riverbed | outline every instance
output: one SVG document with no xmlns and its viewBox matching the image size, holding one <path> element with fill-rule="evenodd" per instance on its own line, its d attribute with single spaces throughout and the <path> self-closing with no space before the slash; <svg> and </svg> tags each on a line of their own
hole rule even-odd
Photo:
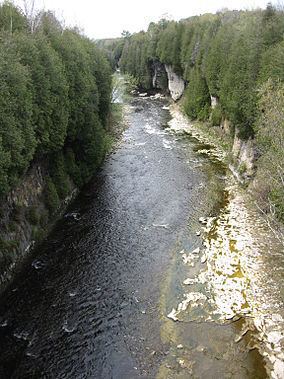
<svg viewBox="0 0 284 379">
<path fill-rule="evenodd" d="M 35 251 L 31 260 L 27 262 L 10 287 L 0 299 L 0 378 L 7 378 L 155 378 L 266 378 L 265 363 L 258 348 L 251 346 L 256 336 L 247 332 L 244 338 L 238 338 L 244 329 L 245 316 L 220 319 L 220 314 L 216 314 L 214 288 L 205 285 L 203 271 L 211 257 L 204 256 L 204 233 L 200 219 L 206 222 L 218 219 L 221 210 L 227 206 L 226 167 L 218 157 L 208 153 L 213 147 L 187 134 L 174 132 L 168 125 L 170 118 L 167 99 L 146 96 L 131 99 L 126 117 L 129 127 L 124 133 L 119 144 L 107 158 L 99 171 L 71 205 L 62 219 L 58 221 L 52 232 Z"/>
</svg>

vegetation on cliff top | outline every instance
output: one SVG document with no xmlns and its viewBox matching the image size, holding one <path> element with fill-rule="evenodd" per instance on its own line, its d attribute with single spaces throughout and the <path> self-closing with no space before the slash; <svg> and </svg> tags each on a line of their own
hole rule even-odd
<svg viewBox="0 0 284 379">
<path fill-rule="evenodd" d="M 4 2 L 0 7 L 0 86 L 1 90 L 0 107 L 0 196 L 4 195 L 18 183 L 19 179 L 29 167 L 32 161 L 43 160 L 47 164 L 50 175 L 47 188 L 47 197 L 51 210 L 55 207 L 57 196 L 64 199 L 70 188 L 70 179 L 79 186 L 86 182 L 100 163 L 105 153 L 106 147 L 107 121 L 111 97 L 111 68 L 103 53 L 98 49 L 94 42 L 83 36 L 75 29 L 64 29 L 51 12 L 44 12 L 37 16 L 37 23 L 31 27 L 31 21 L 19 9 L 9 2 Z"/>
<path fill-rule="evenodd" d="M 147 32 L 141 32 L 125 38 L 120 61 L 120 68 L 136 77 L 145 88 L 151 87 L 151 64 L 157 60 L 165 64 L 171 65 L 176 73 L 183 77 L 188 84 L 184 102 L 186 112 L 192 119 L 209 117 L 210 95 L 216 97 L 219 101 L 223 116 L 229 119 L 234 127 L 238 128 L 240 135 L 244 139 L 254 135 L 254 126 L 257 118 L 258 106 L 258 88 L 271 76 L 284 80 L 283 63 L 284 46 L 283 42 L 284 30 L 284 12 L 268 3 L 266 10 L 244 11 L 222 11 L 215 14 L 207 14 L 186 19 L 179 22 L 163 20 L 150 24 Z"/>
</svg>

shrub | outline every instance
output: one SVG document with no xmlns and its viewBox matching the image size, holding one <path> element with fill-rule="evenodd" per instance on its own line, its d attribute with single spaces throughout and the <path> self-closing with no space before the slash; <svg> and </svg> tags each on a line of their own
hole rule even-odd
<svg viewBox="0 0 284 379">
<path fill-rule="evenodd" d="M 70 190 L 70 182 L 65 165 L 63 153 L 59 152 L 53 156 L 50 166 L 50 174 L 53 182 L 56 188 L 57 193 L 60 199 L 63 199 L 69 194 Z"/>
<path fill-rule="evenodd" d="M 203 78 L 199 69 L 195 68 L 191 72 L 188 86 L 185 92 L 184 107 L 186 114 L 192 119 L 206 120 L 209 116 L 210 102 L 210 96 L 208 87 L 205 79 Z"/>
<path fill-rule="evenodd" d="M 29 207 L 26 212 L 26 217 L 29 222 L 33 225 L 38 225 L 40 221 L 40 216 L 38 210 L 35 206 L 31 206 L 33 207 Z"/>
<path fill-rule="evenodd" d="M 213 126 L 220 126 L 220 125 L 222 121 L 222 113 L 221 106 L 218 104 L 212 111 L 210 120 L 210 124 Z"/>
<path fill-rule="evenodd" d="M 59 208 L 60 202 L 59 196 L 58 196 L 56 188 L 51 178 L 49 177 L 47 180 L 45 192 L 45 199 L 46 205 L 50 213 L 51 214 L 52 214 Z"/>
</svg>

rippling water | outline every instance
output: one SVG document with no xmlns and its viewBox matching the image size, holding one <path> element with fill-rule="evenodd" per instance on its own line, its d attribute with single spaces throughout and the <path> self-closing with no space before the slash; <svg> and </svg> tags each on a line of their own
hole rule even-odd
<svg viewBox="0 0 284 379">
<path fill-rule="evenodd" d="M 2 297 L 0 303 L 0 378 L 9 378 L 153 378 L 158 372 L 161 378 L 187 378 L 189 373 L 183 373 L 181 363 L 176 369 L 176 375 L 166 373 L 167 368 L 176 357 L 172 345 L 175 340 L 174 335 L 180 334 L 195 347 L 209 339 L 210 354 L 204 358 L 204 368 L 200 362 L 197 371 L 202 376 L 210 371 L 211 378 L 232 377 L 249 377 L 256 361 L 254 356 L 244 356 L 242 343 L 235 349 L 232 343 L 236 327 L 195 324 L 182 324 L 178 329 L 170 319 L 165 324 L 164 309 L 168 311 L 179 291 L 175 279 L 183 269 L 176 261 L 178 252 L 183 248 L 192 250 L 201 240 L 196 234 L 198 219 L 211 207 L 208 203 L 208 187 L 214 187 L 217 182 L 222 184 L 223 168 L 198 153 L 198 144 L 191 139 L 168 132 L 164 127 L 169 117 L 164 100 L 142 99 L 133 99 L 128 116 L 129 128 L 124 134 L 120 145 L 107 159 L 92 181 L 81 193 L 45 241 L 37 248 L 32 261 L 28 262 L 9 289 Z M 225 375 L 228 360 L 234 362 L 236 370 L 231 376 Z M 220 351 L 230 344 L 232 356 L 223 359 Z"/>
</svg>

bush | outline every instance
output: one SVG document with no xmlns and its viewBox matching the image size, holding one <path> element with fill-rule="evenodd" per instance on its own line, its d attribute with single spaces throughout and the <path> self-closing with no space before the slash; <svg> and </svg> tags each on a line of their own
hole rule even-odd
<svg viewBox="0 0 284 379">
<path fill-rule="evenodd" d="M 269 194 L 269 199 L 275 207 L 275 214 L 278 220 L 282 222 L 283 224 L 284 220 L 284 200 L 283 202 L 284 196 L 284 190 L 282 185 L 282 187 L 278 186 L 279 187 L 272 188 Z"/>
<path fill-rule="evenodd" d="M 74 153 L 72 149 L 68 149 L 66 153 L 65 154 L 65 166 L 68 174 L 71 178 L 76 186 L 81 187 L 83 184 L 82 176 L 79 168 L 77 164 L 76 165 L 76 161 Z"/>
<path fill-rule="evenodd" d="M 284 183 L 283 185 L 284 172 L 283 166 L 284 158 L 284 84 L 279 81 L 268 80 L 260 89 L 259 105 L 260 115 L 255 126 L 257 141 L 261 151 L 261 156 L 258 161 L 258 169 L 256 179 L 257 185 L 256 191 L 265 193 L 260 199 L 262 208 L 268 208 L 272 214 L 277 216 L 280 221 L 284 222 Z M 266 191 L 260 191 L 265 185 Z"/>
<path fill-rule="evenodd" d="M 47 178 L 47 180 L 45 192 L 45 202 L 50 214 L 52 214 L 59 208 L 60 202 L 59 196 L 58 196 L 56 188 L 51 178 Z"/>
<path fill-rule="evenodd" d="M 111 83 L 112 79 L 110 66 L 103 54 L 97 47 L 95 43 L 73 29 L 64 28 L 51 12 L 39 12 L 36 30 L 31 33 L 28 27 L 29 19 L 11 2 L 5 2 L 0 7 L 0 84 L 1 88 L 0 109 L 0 196 L 4 197 L 19 181 L 33 161 L 44 159 L 50 162 L 50 174 L 60 199 L 66 197 L 70 190 L 70 182 L 66 171 L 63 153 L 68 147 L 75 152 L 77 167 L 82 160 L 89 170 L 88 179 L 93 172 L 95 151 L 99 152 L 95 164 L 103 157 L 104 141 L 99 135 L 107 125 L 112 89 Z M 78 171 L 73 167 L 73 173 L 77 183 L 82 184 Z"/>
<path fill-rule="evenodd" d="M 204 121 L 208 120 L 210 113 L 210 108 L 209 104 L 207 104 L 199 111 L 197 116 L 198 120 L 203 121 Z"/>
<path fill-rule="evenodd" d="M 40 221 L 40 216 L 38 211 L 36 207 L 34 206 L 27 208 L 26 216 L 27 220 L 33 225 L 38 225 Z"/>
<path fill-rule="evenodd" d="M 212 111 L 210 119 L 210 124 L 213 126 L 220 126 L 222 121 L 222 113 L 221 106 L 218 104 Z"/>
<path fill-rule="evenodd" d="M 210 103 L 210 96 L 208 87 L 205 79 L 203 78 L 199 69 L 195 68 L 191 72 L 188 86 L 185 92 L 184 103 L 184 108 L 187 115 L 192 119 L 198 119 L 203 121 L 208 119 L 209 115 Z"/>
<path fill-rule="evenodd" d="M 70 182 L 65 165 L 64 157 L 62 152 L 59 152 L 53 156 L 50 166 L 50 174 L 53 182 L 56 188 L 57 193 L 60 199 L 64 199 L 69 193 L 71 187 Z"/>
<path fill-rule="evenodd" d="M 33 226 L 32 231 L 32 236 L 31 234 L 32 240 L 39 241 L 37 240 L 42 240 L 46 234 L 46 231 L 43 229 L 37 226 Z"/>
<path fill-rule="evenodd" d="M 8 253 L 12 251 L 18 247 L 18 241 L 12 240 L 5 240 L 2 238 L 0 238 L 0 249 L 3 253 L 4 252 Z"/>
</svg>

